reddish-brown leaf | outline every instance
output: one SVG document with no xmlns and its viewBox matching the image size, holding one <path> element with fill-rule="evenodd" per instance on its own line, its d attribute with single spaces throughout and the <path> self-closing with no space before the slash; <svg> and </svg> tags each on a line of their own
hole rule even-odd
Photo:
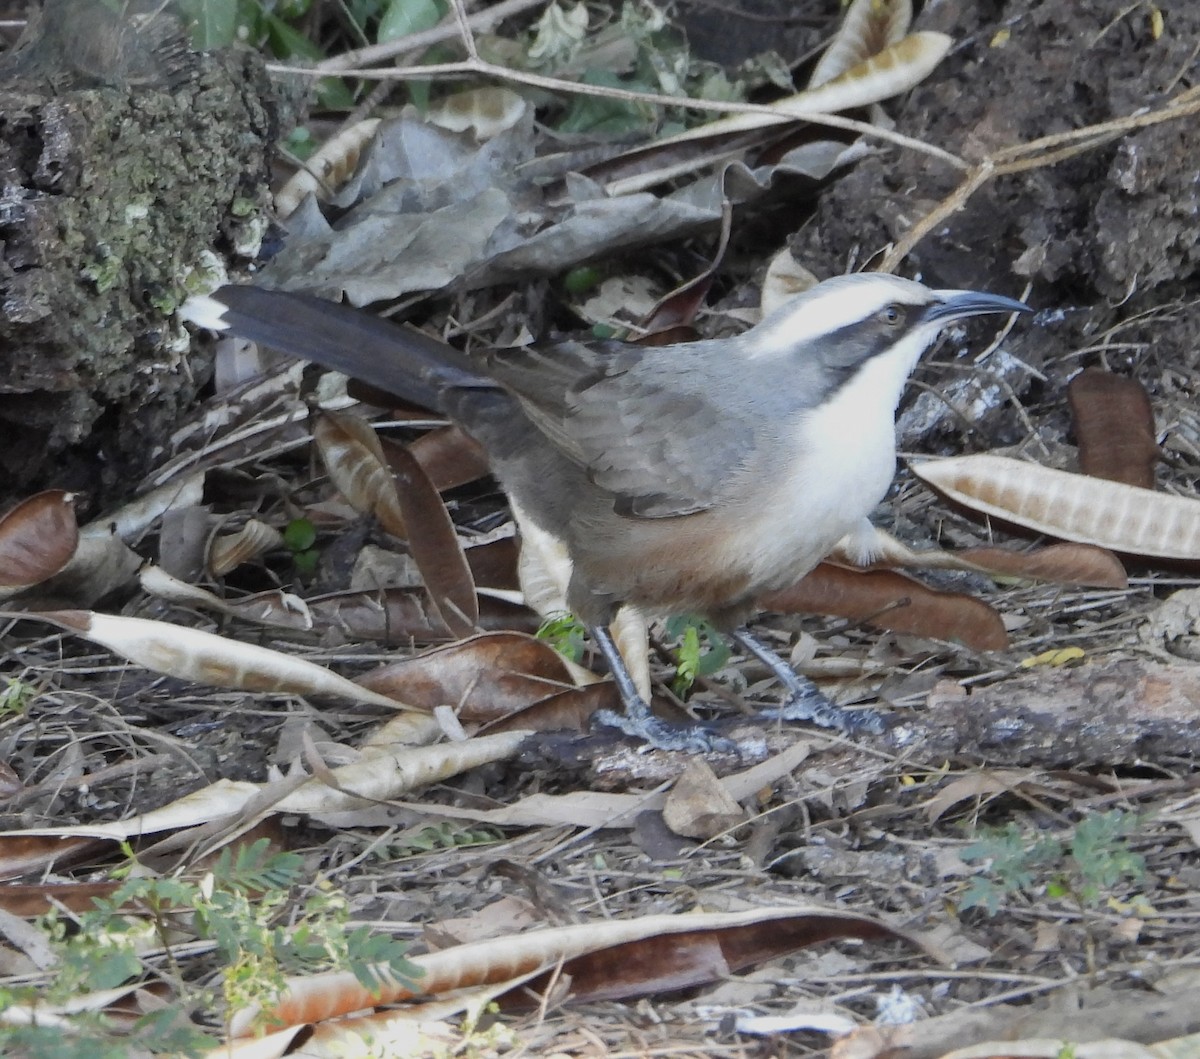
<svg viewBox="0 0 1200 1059">
<path fill-rule="evenodd" d="M 453 523 L 437 490 L 411 452 L 393 452 L 396 489 L 412 555 L 433 601 L 444 623 L 457 636 L 470 636 L 478 627 L 479 610 L 473 578 Z"/>
<path fill-rule="evenodd" d="M 1080 470 L 1085 474 L 1148 489 L 1155 489 L 1155 465 L 1160 456 L 1152 407 L 1146 392 L 1138 380 L 1095 368 L 1088 368 L 1077 374 L 1068 386 L 1068 401 L 1074 418 Z"/>
<path fill-rule="evenodd" d="M 487 725 L 482 730 L 488 733 L 521 730 L 544 732 L 557 731 L 583 731 L 593 713 L 600 709 L 619 710 L 623 708 L 615 686 L 610 680 L 573 688 L 551 696 Z"/>
<path fill-rule="evenodd" d="M 31 874 L 41 874 L 49 867 L 61 868 L 89 857 L 103 850 L 116 852 L 117 843 L 109 839 L 82 837 L 63 838 L 58 836 L 32 835 L 17 834 L 0 836 L 0 880 L 14 879 Z"/>
<path fill-rule="evenodd" d="M 573 1001 L 628 998 L 698 986 L 808 946 L 848 938 L 866 941 L 917 940 L 875 919 L 821 909 L 770 908 L 730 913 L 714 913 L 679 916 L 648 916 L 638 920 L 609 920 L 566 927 L 555 927 L 460 945 L 413 958 L 422 973 L 413 983 L 400 982 L 384 967 L 378 967 L 379 988 L 370 992 L 348 971 L 289 978 L 281 996 L 267 1011 L 254 1004 L 232 1014 L 229 1031 L 235 1038 L 250 1033 L 260 1021 L 282 1025 L 317 1022 L 373 1007 L 485 985 L 513 984 L 500 1003 L 515 1007 L 536 1004 L 536 995 L 556 982 Z"/>
<path fill-rule="evenodd" d="M 230 1032 L 235 1038 L 249 1033 L 260 1020 L 283 1026 L 314 1022 L 376 1006 L 488 984 L 513 983 L 501 1004 L 526 1007 L 537 1002 L 537 994 L 555 985 L 573 1000 L 622 999 L 693 987 L 803 948 L 849 938 L 865 941 L 917 940 L 875 919 L 828 910 L 797 908 L 759 908 L 745 912 L 650 916 L 633 920 L 611 920 L 526 932 L 452 947 L 412 959 L 423 973 L 412 983 L 398 982 L 386 967 L 379 967 L 380 988 L 371 993 L 348 970 L 288 979 L 282 995 L 268 1011 L 253 1005 L 233 1013 Z"/>
<path fill-rule="evenodd" d="M 489 543 L 466 549 L 466 557 L 478 587 L 513 591 L 519 590 L 517 569 L 519 550 L 515 536 L 494 540 Z"/>
<path fill-rule="evenodd" d="M 78 527 L 73 506 L 73 494 L 60 490 L 48 490 L 21 501 L 0 519 L 0 589 L 18 590 L 43 582 L 61 571 L 74 554 L 78 543 Z"/>
<path fill-rule="evenodd" d="M 763 609 L 787 612 L 818 613 L 865 621 L 875 626 L 912 634 L 959 642 L 978 650 L 998 650 L 1008 646 L 1008 637 L 999 614 L 984 602 L 968 595 L 938 591 L 900 573 L 882 570 L 861 572 L 823 563 L 794 586 L 760 599 Z"/>
<path fill-rule="evenodd" d="M 487 475 L 490 469 L 486 454 L 480 445 L 455 425 L 426 432 L 406 447 L 421 466 L 439 491 L 444 491 L 476 480 Z M 391 453 L 397 443 L 389 440 L 383 448 L 391 463 Z M 402 468 L 393 463 L 393 469 L 399 472 Z"/>
<path fill-rule="evenodd" d="M 690 341 L 697 337 L 692 325 L 709 292 L 716 272 L 725 256 L 732 228 L 732 207 L 727 200 L 723 210 L 721 231 L 718 245 L 711 261 L 703 271 L 663 297 L 641 323 L 647 333 L 640 344 L 656 346 L 677 342 Z"/>
<path fill-rule="evenodd" d="M 571 676 L 561 656 L 549 644 L 524 634 L 512 632 L 497 632 L 475 636 L 449 646 L 432 649 L 417 656 L 389 664 L 358 679 L 363 686 L 429 709 L 445 704 L 459 708 L 463 720 L 485 721 L 505 716 L 572 686 Z"/>
<path fill-rule="evenodd" d="M 1124 567 L 1111 551 L 1091 545 L 1077 544 L 1057 544 L 1021 551 L 992 547 L 972 548 L 951 552 L 936 548 L 914 550 L 877 527 L 870 542 L 870 569 L 904 567 L 927 569 L 969 571 L 987 574 L 1047 580 L 1098 587 L 1125 588 L 1127 583 Z M 826 560 L 859 569 L 863 568 L 854 552 L 843 547 L 841 541 Z"/>
<path fill-rule="evenodd" d="M 1045 546 L 1021 553 L 995 547 L 968 548 L 955 553 L 956 557 L 979 569 L 990 573 L 1070 584 L 1119 589 L 1127 587 L 1128 581 L 1124 566 L 1111 551 L 1091 545 L 1065 543 Z"/>
<path fill-rule="evenodd" d="M 46 914 L 56 907 L 63 907 L 79 913 L 95 910 L 94 899 L 107 897 L 121 885 L 118 881 L 104 882 L 11 884 L 0 887 L 0 908 L 13 915 L 28 918 Z"/>
</svg>

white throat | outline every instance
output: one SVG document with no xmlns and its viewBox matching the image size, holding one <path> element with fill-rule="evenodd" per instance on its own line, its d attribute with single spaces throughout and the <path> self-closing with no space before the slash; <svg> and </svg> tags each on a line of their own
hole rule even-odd
<svg viewBox="0 0 1200 1059">
<path fill-rule="evenodd" d="M 824 549 L 812 561 L 827 553 L 844 535 L 855 531 L 886 494 L 895 474 L 895 410 L 913 367 L 938 330 L 931 326 L 914 331 L 893 347 L 866 362 L 847 383 L 818 408 L 804 413 L 797 421 L 790 440 L 793 450 L 791 482 L 777 494 L 788 497 L 798 524 L 810 527 L 816 549 Z"/>
</svg>

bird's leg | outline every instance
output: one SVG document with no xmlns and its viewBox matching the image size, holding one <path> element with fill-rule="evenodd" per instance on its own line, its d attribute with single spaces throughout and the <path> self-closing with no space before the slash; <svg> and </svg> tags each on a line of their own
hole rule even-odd
<svg viewBox="0 0 1200 1059">
<path fill-rule="evenodd" d="M 737 752 L 736 743 L 716 735 L 698 723 L 680 725 L 668 723 L 653 715 L 647 702 L 641 696 L 608 627 L 604 625 L 590 626 L 590 632 L 607 662 L 624 708 L 622 713 L 603 709 L 594 714 L 595 721 L 645 741 L 650 746 L 656 749 L 697 753 L 717 752 Z"/>
<path fill-rule="evenodd" d="M 883 719 L 872 710 L 847 710 L 835 704 L 822 693 L 812 681 L 798 674 L 773 651 L 742 626 L 730 635 L 744 649 L 769 667 L 788 691 L 788 695 L 779 707 L 761 710 L 762 716 L 792 721 L 806 721 L 849 734 L 861 732 L 879 734 L 884 731 Z"/>
</svg>

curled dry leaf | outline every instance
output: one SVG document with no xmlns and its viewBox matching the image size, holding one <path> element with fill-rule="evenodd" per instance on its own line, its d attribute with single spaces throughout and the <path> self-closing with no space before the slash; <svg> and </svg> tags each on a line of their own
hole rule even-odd
<svg viewBox="0 0 1200 1059">
<path fill-rule="evenodd" d="M 996 547 L 980 547 L 964 549 L 956 555 L 966 566 L 991 575 L 1025 578 L 1091 587 L 1122 589 L 1128 586 L 1126 571 L 1118 558 L 1110 550 L 1093 545 L 1067 543 L 1044 546 L 1025 552 L 1016 552 Z"/>
<path fill-rule="evenodd" d="M 164 992 L 153 988 L 147 989 L 138 982 L 107 989 L 98 989 L 76 994 L 58 1003 L 48 1002 L 46 998 L 39 998 L 35 1003 L 13 1002 L 5 1003 L 5 1025 L 14 1027 L 25 1025 L 62 1031 L 61 1041 L 73 1035 L 77 1017 L 84 1012 L 103 1014 L 114 1031 L 119 1028 L 130 1031 L 136 1018 L 153 1010 L 161 1010 Z"/>
<path fill-rule="evenodd" d="M 566 594 L 572 571 L 572 564 L 564 541 L 548 532 L 527 516 L 521 507 L 510 499 L 510 505 L 515 521 L 520 529 L 522 541 L 518 559 L 518 581 L 527 605 L 543 617 L 567 611 Z"/>
<path fill-rule="evenodd" d="M 900 632 L 962 643 L 976 650 L 1000 650 L 1008 646 L 1008 637 L 999 614 L 984 602 L 968 595 L 936 590 L 904 575 L 889 570 L 857 571 L 822 563 L 794 586 L 764 597 L 759 601 L 765 609 L 784 612 L 818 613 L 844 617 Z"/>
<path fill-rule="evenodd" d="M 292 1045 L 294 1040 L 303 1033 L 306 1043 L 311 1043 L 310 1031 L 305 1026 L 296 1026 L 275 1032 L 269 1032 L 252 1037 L 223 1042 L 220 1046 L 203 1054 L 202 1059 L 280 1059 L 293 1053 Z M 311 1052 L 314 1059 L 322 1055 L 320 1051 Z"/>
<path fill-rule="evenodd" d="M 544 530 L 534 522 L 510 499 L 511 508 L 522 535 L 522 542 L 518 564 L 518 577 L 527 604 L 544 616 L 567 612 L 566 593 L 571 574 L 572 564 L 563 541 Z M 645 617 L 633 607 L 624 604 L 618 610 L 612 625 L 612 633 L 639 692 L 648 702 L 651 690 L 649 659 L 648 630 Z"/>
<path fill-rule="evenodd" d="M 306 195 L 311 193 L 323 200 L 353 173 L 363 150 L 370 142 L 380 123 L 380 119 L 366 119 L 341 131 L 325 143 L 309 157 L 303 168 L 294 174 L 275 196 L 275 207 L 279 218 L 285 218 L 295 210 Z"/>
<path fill-rule="evenodd" d="M 80 529 L 78 544 L 70 560 L 60 573 L 38 587 L 38 594 L 41 598 L 59 601 L 54 606 L 61 606 L 64 600 L 79 606 L 88 606 L 118 589 L 129 585 L 144 561 L 111 527 L 97 522 L 91 522 Z"/>
<path fill-rule="evenodd" d="M 381 748 L 387 751 L 393 750 L 400 746 L 423 746 L 436 742 L 444 736 L 439 718 L 435 716 L 410 712 L 403 712 L 394 715 L 370 733 L 361 745 L 364 755 L 372 753 Z"/>
<path fill-rule="evenodd" d="M 425 116 L 430 123 L 455 132 L 461 132 L 471 129 L 477 141 L 484 142 L 513 127 L 523 116 L 527 108 L 524 98 L 510 89 L 497 86 L 488 86 L 455 92 L 430 105 Z"/>
<path fill-rule="evenodd" d="M 278 531 L 260 520 L 251 518 L 238 532 L 214 537 L 211 541 L 208 549 L 207 564 L 212 576 L 223 577 L 244 563 L 282 546 L 284 537 Z"/>
<path fill-rule="evenodd" d="M 330 813 L 362 808 L 377 802 L 397 798 L 482 765 L 512 758 L 529 735 L 528 731 L 515 730 L 456 742 L 418 747 L 376 747 L 358 761 L 330 769 L 323 781 L 311 780 L 283 797 L 274 806 L 275 811 L 285 813 Z"/>
<path fill-rule="evenodd" d="M 812 113 L 815 107 L 822 112 L 836 112 L 879 102 L 907 91 L 926 78 L 936 67 L 952 44 L 952 39 L 944 34 L 924 31 L 907 35 L 852 66 L 823 84 L 804 93 L 800 104 L 804 111 Z"/>
<path fill-rule="evenodd" d="M 418 462 L 404 447 L 393 447 L 389 461 L 372 426 L 356 416 L 325 414 L 318 420 L 315 435 L 325 463 L 336 486 L 357 511 L 373 514 L 389 534 L 407 539 L 415 562 L 444 625 L 456 636 L 468 636 L 477 629 L 479 614 L 473 579 L 452 522 L 439 495 Z"/>
<path fill-rule="evenodd" d="M 624 604 L 618 608 L 610 627 L 610 631 L 638 691 L 648 703 L 651 697 L 651 684 L 648 622 L 644 614 L 632 604 Z"/>
<path fill-rule="evenodd" d="M 796 260 L 790 248 L 786 245 L 769 262 L 762 286 L 760 301 L 761 315 L 766 316 L 794 296 L 811 288 L 819 282 L 818 277 Z"/>
<path fill-rule="evenodd" d="M 776 128 L 811 116 L 861 108 L 909 90 L 930 74 L 948 51 L 952 39 L 940 33 L 924 32 L 907 35 L 821 84 L 769 104 L 775 115 L 760 112 L 732 114 L 630 151 L 585 170 L 587 175 L 602 182 L 609 196 L 629 195 L 703 166 L 727 164 L 731 158 L 763 141 L 762 129 L 774 136 Z"/>
<path fill-rule="evenodd" d="M 686 341 L 695 337 L 692 325 L 711 288 L 714 277 L 726 254 L 732 229 L 732 206 L 727 199 L 724 204 L 718 245 L 705 269 L 662 297 L 640 323 L 644 333 L 637 344 L 663 345 L 678 341 Z M 679 331 L 692 333 L 681 337 Z"/>
<path fill-rule="evenodd" d="M 404 540 L 407 534 L 394 479 L 386 462 L 380 441 L 369 423 L 357 416 L 322 412 L 315 421 L 314 436 L 323 461 L 334 485 L 357 512 L 374 516 L 389 534 Z"/>
<path fill-rule="evenodd" d="M 977 569 L 980 573 L 1017 578 L 1029 578 L 1035 581 L 1056 581 L 1061 585 L 1085 585 L 1089 588 L 1127 588 L 1130 582 L 1121 561 L 1110 551 L 1092 544 L 1051 544 L 1044 547 L 1025 552 L 996 548 L 965 548 L 957 556 L 967 569 Z"/>
<path fill-rule="evenodd" d="M 22 843 L 39 836 L 58 840 L 74 838 L 123 841 L 134 836 L 150 835 L 208 823 L 237 814 L 251 797 L 258 793 L 260 786 L 254 783 L 221 779 L 162 807 L 121 821 L 8 831 L 0 831 L 0 848 L 7 852 L 8 843 Z"/>
<path fill-rule="evenodd" d="M 47 490 L 21 501 L 0 519 L 0 594 L 8 595 L 43 582 L 60 572 L 74 555 L 79 539 L 79 531 L 73 504 L 73 494 L 60 490 Z"/>
<path fill-rule="evenodd" d="M 114 534 L 123 540 L 132 540 L 142 536 L 167 510 L 200 506 L 203 502 L 203 494 L 208 471 L 194 470 L 182 473 L 140 495 L 116 510 L 93 520 L 85 527 L 86 531 Z M 213 425 L 206 421 L 204 429 L 211 430 Z"/>
<path fill-rule="evenodd" d="M 1155 422 L 1150 400 L 1143 386 L 1136 379 L 1089 367 L 1077 374 L 1067 386 L 1068 400 L 1074 420 L 1080 470 L 1087 475 L 1147 489 L 1155 488 L 1155 466 L 1161 454 L 1157 443 Z"/>
<path fill-rule="evenodd" d="M 147 564 L 137 573 L 141 586 L 148 594 L 177 603 L 200 607 L 262 625 L 306 631 L 313 629 L 313 620 L 306 603 L 298 596 L 277 589 L 232 600 L 224 599 L 172 576 L 157 565 Z"/>
<path fill-rule="evenodd" d="M 874 527 L 874 534 L 869 541 L 870 563 L 866 566 L 900 566 L 933 569 L 971 571 L 991 576 L 1018 577 L 1103 588 L 1126 588 L 1128 583 L 1125 570 L 1117 557 L 1109 550 L 1086 544 L 1056 544 L 1019 552 L 997 547 L 980 547 L 951 552 L 936 548 L 913 550 L 887 532 Z M 828 557 L 835 561 L 858 566 L 863 546 L 861 540 L 846 538 Z"/>
<path fill-rule="evenodd" d="M 512 757 L 530 733 L 515 731 L 472 739 L 462 743 L 418 747 L 377 747 L 357 761 L 328 770 L 332 785 L 302 775 L 276 783 L 257 783 L 222 779 L 154 810 L 117 822 L 0 832 L 0 853 L 7 853 L 6 842 L 26 846 L 35 838 L 113 839 L 117 841 L 213 823 L 243 814 L 251 805 L 256 813 L 324 813 L 340 811 L 399 797 L 431 783 L 439 782 L 478 766 Z"/>
<path fill-rule="evenodd" d="M 253 1005 L 233 1013 L 230 1029 L 233 1037 L 247 1036 L 264 1018 L 268 1024 L 286 1026 L 319 1021 L 371 1007 L 473 987 L 522 981 L 533 972 L 543 976 L 505 999 L 527 1006 L 530 996 L 548 988 L 553 974 L 573 1000 L 628 998 L 699 985 L 808 946 L 845 938 L 867 941 L 901 939 L 917 945 L 916 939 L 871 918 L 821 909 L 789 908 L 759 908 L 748 912 L 650 916 L 628 921 L 614 920 L 534 931 L 463 945 L 411 958 L 422 972 L 414 989 L 396 981 L 385 966 L 375 968 L 383 989 L 375 995 L 364 989 L 351 972 L 339 972 L 288 979 L 282 997 L 267 1011 Z"/>
<path fill-rule="evenodd" d="M 819 87 L 902 39 L 910 26 L 912 18 L 911 0 L 854 0 L 845 15 L 841 26 L 814 69 L 808 84 L 810 89 Z"/>
<path fill-rule="evenodd" d="M 410 709 L 414 707 L 369 690 L 318 665 L 253 644 L 247 644 L 202 631 L 148 619 L 124 617 L 85 611 L 34 612 L 29 615 L 76 633 L 153 672 L 195 682 L 250 691 L 265 691 L 303 695 L 327 695 L 397 709 Z"/>
<path fill-rule="evenodd" d="M 662 790 L 632 793 L 609 793 L 588 790 L 556 795 L 537 793 L 523 797 L 513 804 L 487 808 L 463 805 L 438 804 L 437 814 L 452 819 L 510 827 L 635 828 L 641 813 L 660 811 L 666 803 L 666 792 Z M 733 799 L 740 802 L 755 798 L 766 788 L 793 774 L 811 753 L 812 745 L 801 741 L 757 764 L 722 779 L 721 784 Z M 398 715 L 398 719 L 431 720 L 414 714 Z"/>
<path fill-rule="evenodd" d="M 1149 557 L 1191 560 L 1200 559 L 1200 501 L 1054 469 L 1019 460 L 989 455 L 975 455 L 913 464 L 913 472 L 934 489 L 970 509 L 1039 532 L 1078 542 Z"/>
</svg>

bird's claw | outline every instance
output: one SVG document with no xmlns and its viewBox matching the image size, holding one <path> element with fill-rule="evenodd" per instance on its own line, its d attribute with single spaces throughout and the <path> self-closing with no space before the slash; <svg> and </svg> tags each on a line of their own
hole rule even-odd
<svg viewBox="0 0 1200 1059">
<path fill-rule="evenodd" d="M 615 728 L 628 735 L 640 739 L 653 749 L 703 754 L 714 753 L 738 753 L 738 746 L 734 741 L 717 735 L 701 724 L 673 724 L 662 720 L 651 713 L 648 708 L 640 709 L 635 708 L 621 712 L 610 710 L 601 710 L 593 714 L 593 723 Z"/>
<path fill-rule="evenodd" d="M 807 722 L 850 735 L 869 734 L 881 735 L 885 729 L 883 718 L 874 710 L 854 710 L 840 707 L 813 686 L 795 691 L 777 707 L 762 709 L 761 716 L 772 719 Z"/>
</svg>

